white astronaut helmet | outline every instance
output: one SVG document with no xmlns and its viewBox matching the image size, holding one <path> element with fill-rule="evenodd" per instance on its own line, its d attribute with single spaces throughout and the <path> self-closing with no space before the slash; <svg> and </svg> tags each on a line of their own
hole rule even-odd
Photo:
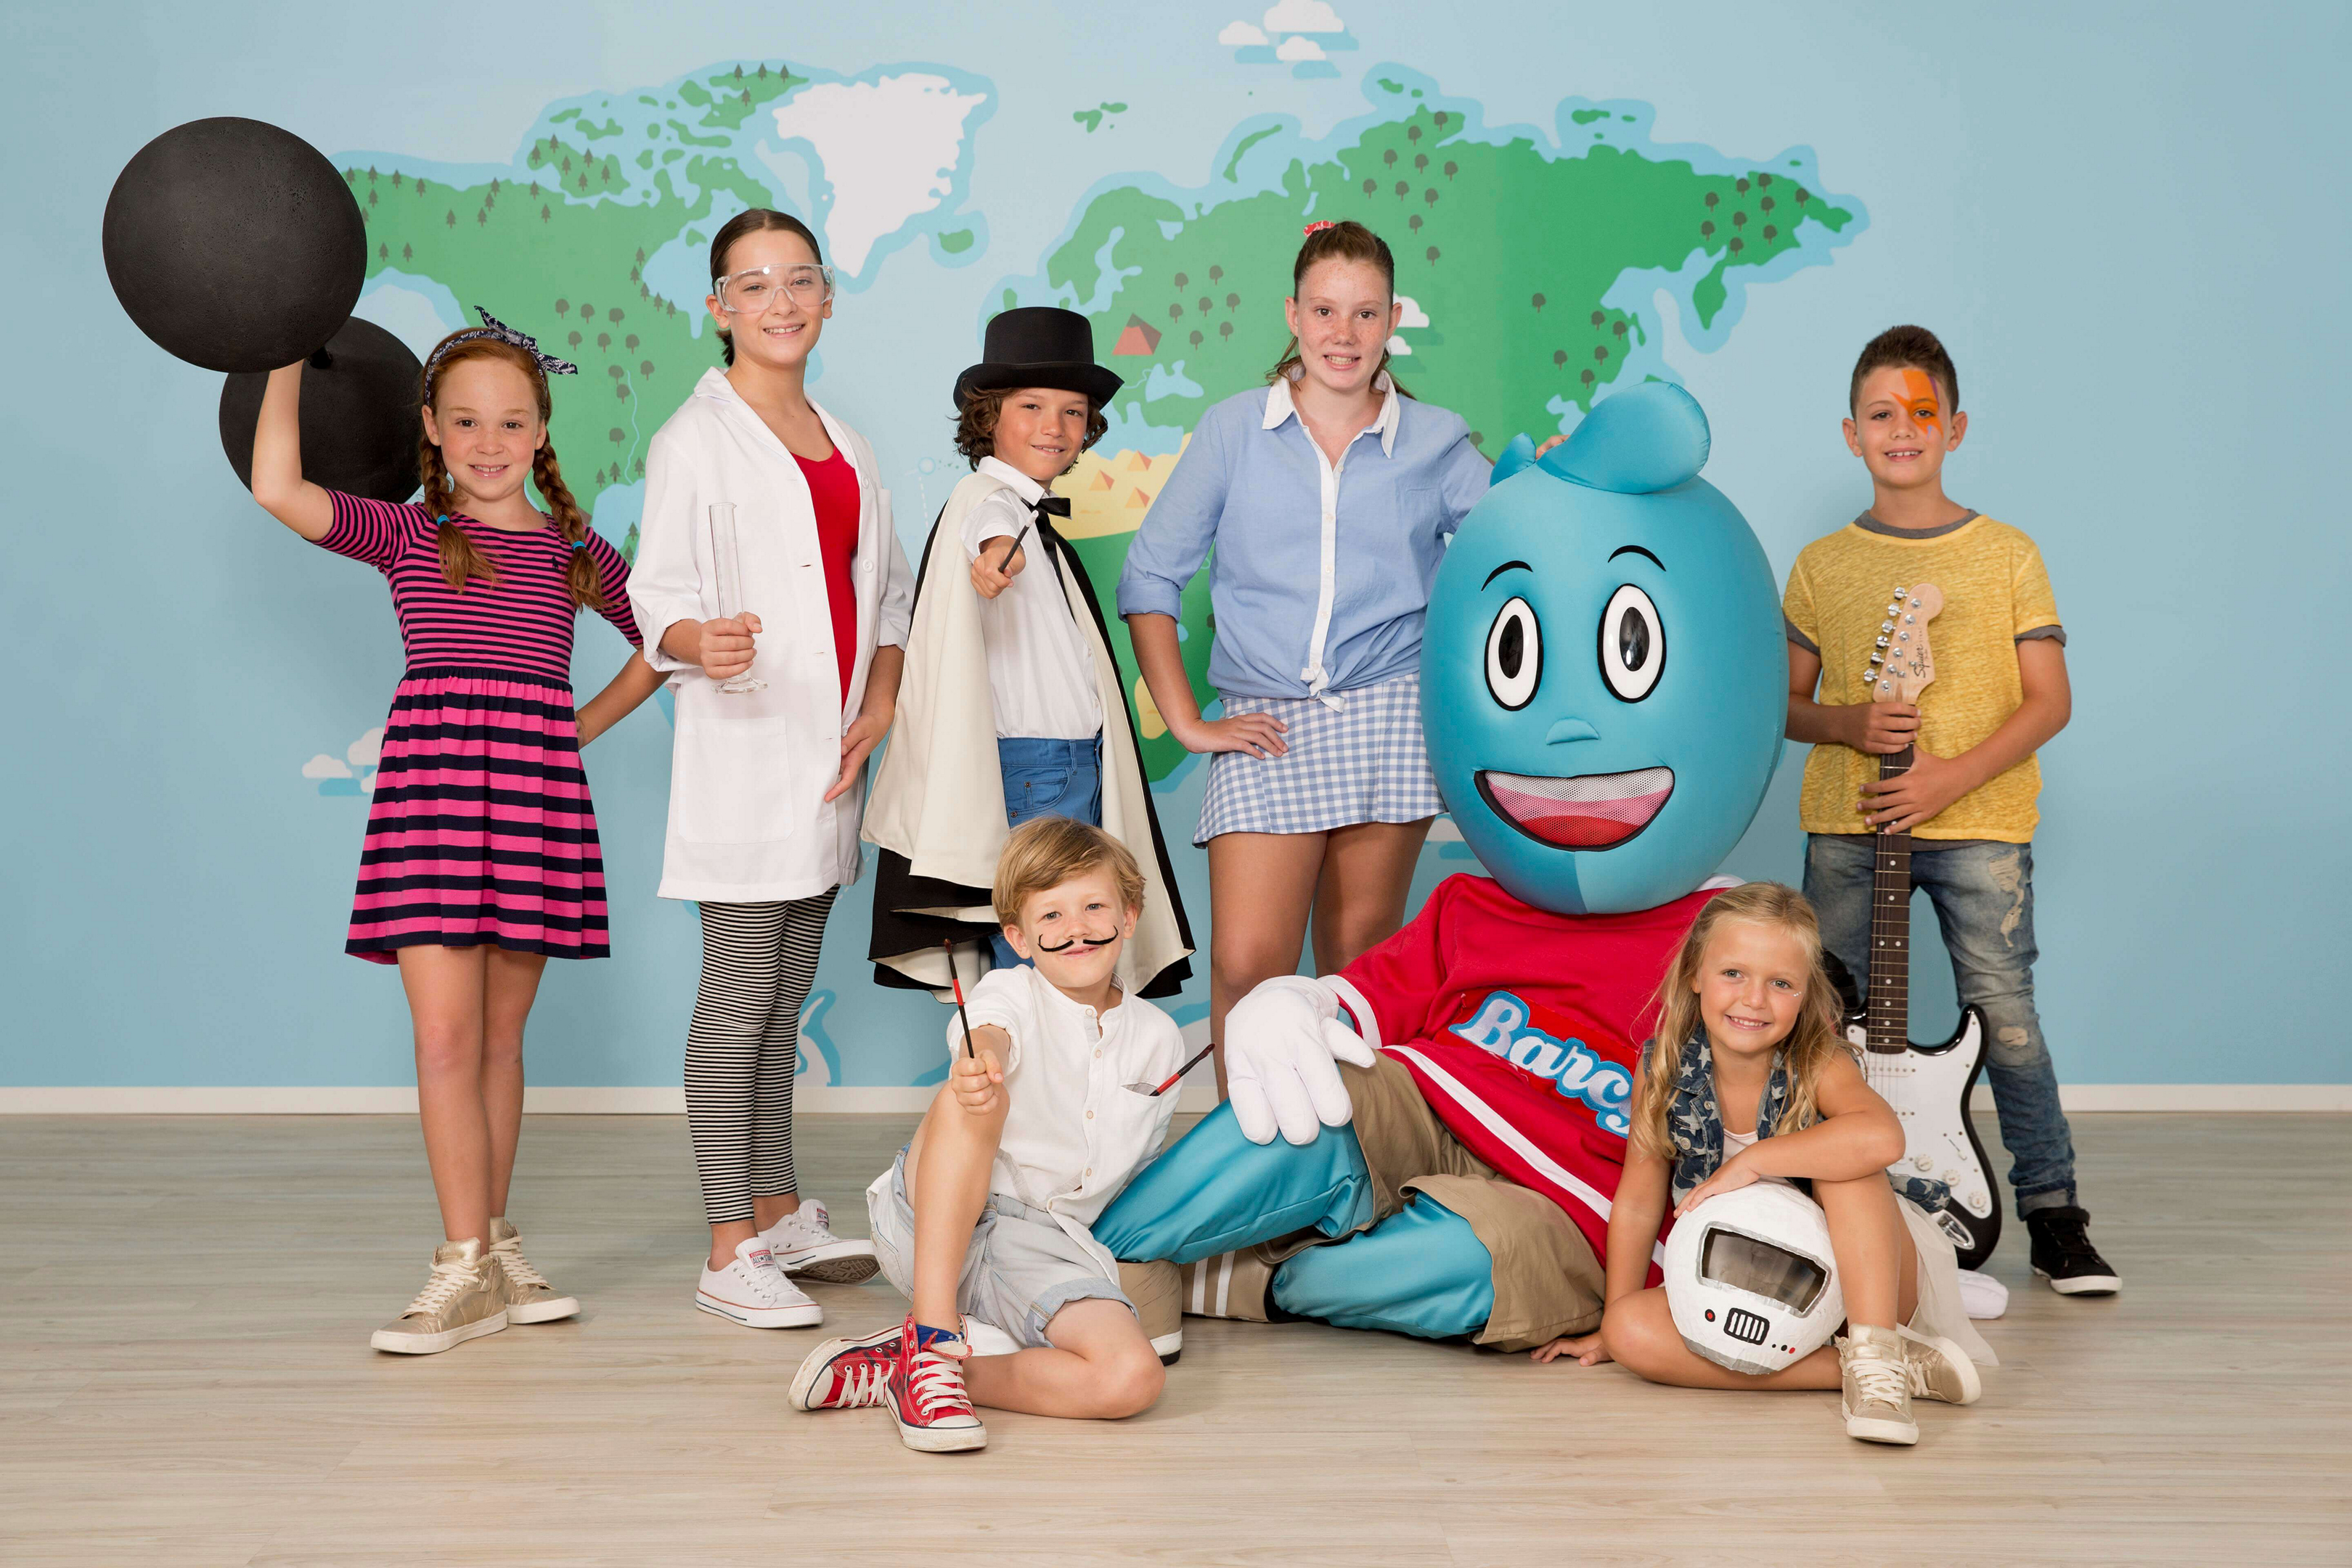
<svg viewBox="0 0 2352 1568">
<path fill-rule="evenodd" d="M 1737 1373 L 1760 1374 L 1780 1370 L 1826 1343 L 1846 1315 L 1825 1217 L 1818 1204 L 1793 1186 L 1759 1182 L 1710 1198 L 1678 1222 L 1665 1242 L 1663 1269 L 1670 1310 L 1678 1332 L 1692 1352 Z"/>
</svg>

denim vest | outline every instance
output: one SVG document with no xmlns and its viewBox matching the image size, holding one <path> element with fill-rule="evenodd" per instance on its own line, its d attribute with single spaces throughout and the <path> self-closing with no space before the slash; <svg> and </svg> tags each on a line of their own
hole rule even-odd
<svg viewBox="0 0 2352 1568">
<path fill-rule="evenodd" d="M 1678 1205 L 1719 1169 L 1723 1163 L 1724 1129 L 1715 1090 L 1711 1052 L 1703 1027 L 1683 1047 L 1667 1117 L 1675 1148 L 1671 1201 Z M 1788 1106 L 1789 1087 L 1784 1053 L 1775 1047 L 1767 1083 L 1759 1105 L 1755 1131 L 1759 1142 L 1770 1137 Z M 1948 1198 L 1948 1184 L 1933 1179 L 1898 1174 L 1890 1170 L 1887 1178 L 1896 1193 L 1932 1216 Z M 1643 1045 L 1645 1066 L 1654 1040 Z"/>
</svg>

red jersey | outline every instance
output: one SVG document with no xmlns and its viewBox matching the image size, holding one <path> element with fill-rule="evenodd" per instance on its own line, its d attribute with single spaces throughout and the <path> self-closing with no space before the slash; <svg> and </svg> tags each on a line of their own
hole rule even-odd
<svg viewBox="0 0 2352 1568">
<path fill-rule="evenodd" d="M 1622 1166 L 1634 1068 L 1655 990 L 1700 908 L 1718 889 L 1706 889 L 1654 909 L 1625 914 L 1570 916 L 1530 908 L 1486 878 L 1458 874 L 1439 884 L 1414 921 L 1329 979 L 1365 1039 L 1409 1068 L 1438 1119 L 1474 1153 L 1509 1179 L 1552 1198 L 1586 1236 L 1597 1258 L 1607 1258 L 1607 1220 Z"/>
</svg>

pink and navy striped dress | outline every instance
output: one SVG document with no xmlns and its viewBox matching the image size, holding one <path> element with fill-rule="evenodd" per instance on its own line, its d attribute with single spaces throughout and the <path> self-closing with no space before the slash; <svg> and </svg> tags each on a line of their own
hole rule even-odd
<svg viewBox="0 0 2352 1568">
<path fill-rule="evenodd" d="M 601 848 L 581 757 L 569 675 L 576 613 L 565 578 L 572 551 L 550 521 L 545 532 L 501 531 L 458 514 L 451 516 L 499 573 L 495 585 L 472 578 L 462 594 L 451 590 L 440 568 L 436 519 L 425 510 L 332 492 L 333 521 L 320 546 L 379 568 L 390 584 L 407 661 L 386 724 L 345 951 L 373 963 L 394 963 L 397 948 L 422 944 L 499 947 L 561 957 L 594 958 L 609 954 Z M 591 531 L 584 545 L 600 573 L 607 618 L 634 646 L 642 644 L 626 600 L 627 565 L 609 543 Z"/>
</svg>

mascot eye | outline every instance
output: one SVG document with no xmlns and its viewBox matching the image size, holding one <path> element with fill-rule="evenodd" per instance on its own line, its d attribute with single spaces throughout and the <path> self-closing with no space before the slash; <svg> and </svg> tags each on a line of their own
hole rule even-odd
<svg viewBox="0 0 2352 1568">
<path fill-rule="evenodd" d="M 1514 710 L 1523 708 L 1532 700 L 1541 673 L 1541 638 L 1536 614 L 1524 599 L 1515 597 L 1506 604 L 1492 625 L 1486 643 L 1486 671 L 1489 690 L 1501 707 Z"/>
<path fill-rule="evenodd" d="M 1601 671 L 1612 691 L 1622 700 L 1636 703 L 1649 695 L 1662 673 L 1666 653 L 1664 628 L 1654 603 L 1643 590 L 1630 584 L 1617 588 L 1604 610 L 1599 628 L 1599 658 Z"/>
</svg>

